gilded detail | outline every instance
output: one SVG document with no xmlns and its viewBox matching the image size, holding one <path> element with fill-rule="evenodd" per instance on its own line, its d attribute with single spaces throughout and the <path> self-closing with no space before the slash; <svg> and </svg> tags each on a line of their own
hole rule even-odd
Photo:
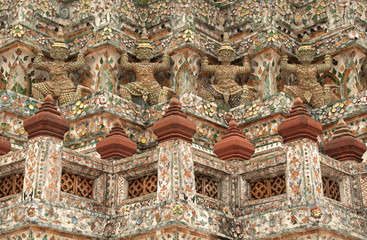
<svg viewBox="0 0 367 240">
<path fill-rule="evenodd" d="M 315 54 L 315 50 L 311 47 L 310 43 L 306 41 L 302 45 L 296 53 L 299 60 L 301 64 L 288 64 L 288 57 L 285 50 L 285 48 L 283 45 L 281 51 L 281 55 L 280 65 L 281 69 L 286 72 L 295 74 L 298 82 L 298 86 L 285 86 L 283 90 L 285 93 L 293 97 L 300 97 L 303 102 L 307 103 L 313 107 L 317 108 L 322 106 L 330 102 L 337 100 L 336 96 L 333 92 L 338 86 L 330 84 L 326 84 L 322 87 L 317 80 L 317 74 L 326 72 L 332 69 L 332 57 L 327 53 L 323 64 L 312 64 Z"/>
<path fill-rule="evenodd" d="M 199 91 L 199 95 L 206 100 L 212 102 L 217 99 L 222 100 L 232 108 L 252 101 L 254 92 L 256 92 L 255 88 L 247 85 L 241 86 L 236 82 L 236 76 L 246 74 L 251 72 L 251 68 L 250 63 L 248 56 L 244 58 L 243 66 L 236 66 L 231 64 L 235 57 L 235 53 L 234 49 L 230 46 L 227 33 L 225 37 L 223 45 L 220 49 L 218 55 L 218 59 L 221 63 L 221 65 L 208 65 L 208 58 L 204 57 L 202 61 L 201 72 L 211 74 L 215 77 L 216 84 L 205 86 Z"/>
<path fill-rule="evenodd" d="M 52 47 L 50 53 L 53 61 L 45 60 L 43 55 L 39 47 L 34 47 L 37 54 L 34 61 L 34 68 L 40 70 L 47 71 L 49 74 L 51 79 L 48 81 L 33 84 L 32 89 L 32 97 L 43 101 L 45 97 L 48 93 L 51 93 L 53 98 L 58 100 L 59 106 L 78 99 L 82 97 L 82 90 L 91 93 L 91 90 L 81 85 L 75 86 L 71 79 L 68 76 L 69 73 L 77 71 L 83 68 L 85 64 L 85 54 L 88 48 L 84 48 L 78 55 L 76 61 L 72 62 L 65 62 L 69 55 L 69 51 L 64 41 L 61 29 L 58 34 L 58 38 Z"/>
<path fill-rule="evenodd" d="M 148 38 L 145 30 L 139 44 L 136 50 L 136 57 L 142 62 L 134 63 L 130 63 L 128 60 L 128 55 L 124 52 L 121 57 L 121 68 L 125 71 L 131 71 L 135 72 L 136 76 L 136 81 L 128 84 L 121 85 L 120 90 L 121 97 L 122 97 L 128 100 L 132 100 L 132 97 L 140 97 L 146 102 L 150 105 L 155 105 L 166 101 L 175 93 L 172 89 L 165 87 L 162 88 L 155 78 L 154 75 L 155 72 L 162 72 L 170 70 L 170 57 L 166 52 L 164 55 L 161 63 L 151 63 L 150 61 L 153 57 L 153 49 L 149 42 Z"/>
</svg>

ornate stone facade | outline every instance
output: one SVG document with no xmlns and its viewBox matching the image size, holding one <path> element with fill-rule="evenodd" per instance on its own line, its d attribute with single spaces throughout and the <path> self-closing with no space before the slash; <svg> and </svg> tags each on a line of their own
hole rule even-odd
<svg viewBox="0 0 367 240">
<path fill-rule="evenodd" d="M 0 239 L 272 239 L 367 239 L 367 157 L 360 157 L 367 139 L 366 36 L 367 9 L 364 1 L 318 0 L 301 1 L 283 0 L 212 1 L 208 0 L 105 0 L 101 1 L 79 0 L 41 0 L 11 1 L 0 0 L 0 91 L 0 147 L 5 155 L 0 156 Z M 214 145 L 225 137 L 229 124 L 240 140 L 255 148 L 245 156 L 237 149 L 222 152 L 236 157 L 221 156 L 222 160 L 214 153 Z M 353 154 L 354 160 L 347 156 L 326 155 L 327 146 L 346 135 L 353 140 L 337 142 Z M 102 159 L 95 147 L 109 135 L 108 153 L 116 153 Z M 136 142 L 137 154 L 120 160 L 124 141 L 133 144 L 127 156 L 134 154 Z M 56 43 L 61 44 L 64 55 L 60 62 L 50 47 Z M 230 72 L 222 78 L 223 61 L 229 63 L 229 69 L 240 69 L 241 75 Z M 56 118 L 38 117 L 45 109 L 62 114 Z M 304 66 L 299 54 L 311 50 L 315 49 Z M 43 99 L 49 93 L 60 102 L 55 107 L 49 99 L 44 107 Z M 55 80 L 52 71 L 60 71 L 60 79 L 67 84 L 49 84 Z M 216 88 L 217 97 L 211 92 L 204 99 L 201 90 Z M 305 104 L 293 106 L 295 95 L 300 95 Z M 32 120 L 32 130 L 26 131 L 27 121 L 39 118 L 43 123 Z M 111 140 L 117 130 L 123 142 Z M 65 131 L 55 124 L 55 118 L 66 126 Z M 35 54 L 35 45 L 42 49 L 43 56 Z M 46 86 L 49 92 L 37 95 L 42 86 Z M 37 66 L 46 64 L 50 72 L 40 70 Z M 287 128 L 278 132 L 278 127 L 283 121 Z M 64 33 L 64 41 L 58 41 L 61 28 Z M 176 95 L 169 106 L 168 100 L 174 91 Z M 80 94 L 78 87 L 92 90 Z M 227 82 L 234 88 L 224 92 Z M 300 127 L 307 125 L 308 137 Z M 342 126 L 336 124 L 342 117 L 345 121 Z M 63 93 L 71 93 L 73 97 L 61 97 Z M 230 142 L 226 142 L 226 148 L 236 147 Z M 348 147 L 358 141 L 358 149 Z M 63 69 L 78 63 L 78 68 Z M 244 86 L 252 94 L 244 94 Z M 245 96 L 234 100 L 238 93 Z"/>
</svg>

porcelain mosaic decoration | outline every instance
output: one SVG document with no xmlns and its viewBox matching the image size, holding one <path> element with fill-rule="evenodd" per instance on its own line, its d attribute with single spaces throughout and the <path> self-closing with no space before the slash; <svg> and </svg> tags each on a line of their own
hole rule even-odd
<svg viewBox="0 0 367 240">
<path fill-rule="evenodd" d="M 301 239 L 367 239 L 367 157 L 365 144 L 367 140 L 367 3 L 361 0 L 112 0 L 38 0 L 0 1 L 0 239 L 188 239 Z"/>
</svg>

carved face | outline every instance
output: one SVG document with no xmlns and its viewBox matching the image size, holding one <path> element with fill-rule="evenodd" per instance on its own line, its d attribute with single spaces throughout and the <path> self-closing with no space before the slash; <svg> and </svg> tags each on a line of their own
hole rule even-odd
<svg viewBox="0 0 367 240">
<path fill-rule="evenodd" d="M 149 60 L 153 58 L 153 50 L 150 48 L 138 48 L 136 52 L 137 52 L 137 56 L 136 54 L 137 59 L 141 60 L 142 61 L 146 60 L 147 61 L 151 61 Z"/>
<path fill-rule="evenodd" d="M 235 53 L 233 51 L 229 50 L 220 50 L 218 54 L 218 60 L 221 62 L 230 62 L 234 61 L 235 55 Z"/>
<path fill-rule="evenodd" d="M 68 57 L 68 50 L 67 48 L 59 47 L 53 47 L 50 52 L 51 56 L 54 60 L 66 60 Z"/>
<path fill-rule="evenodd" d="M 305 63 L 310 64 L 314 59 L 315 54 L 314 51 L 300 51 L 298 55 L 297 55 L 299 60 L 301 64 Z"/>
</svg>

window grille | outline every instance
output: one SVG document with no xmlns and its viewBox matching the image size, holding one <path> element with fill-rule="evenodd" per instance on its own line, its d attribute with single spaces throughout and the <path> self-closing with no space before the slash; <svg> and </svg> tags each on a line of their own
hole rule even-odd
<svg viewBox="0 0 367 240">
<path fill-rule="evenodd" d="M 323 185 L 324 196 L 335 200 L 337 201 L 341 201 L 340 194 L 340 189 L 338 181 L 336 181 L 336 180 L 323 175 L 322 179 Z"/>
<path fill-rule="evenodd" d="M 220 187 L 219 180 L 209 176 L 196 174 L 195 177 L 196 192 L 203 195 L 216 199 L 219 199 L 219 185 Z"/>
<path fill-rule="evenodd" d="M 157 176 L 157 172 L 153 173 L 136 178 L 128 180 L 128 198 L 133 198 L 145 195 L 151 193 L 156 192 L 157 190 L 157 182 L 158 178 Z"/>
<path fill-rule="evenodd" d="M 0 177 L 0 198 L 5 197 L 19 193 L 23 191 L 24 173 L 15 173 L 17 174 L 7 175 L 9 176 Z"/>
<path fill-rule="evenodd" d="M 79 175 L 68 172 L 64 172 L 62 173 L 61 186 L 61 191 L 65 192 L 79 196 L 92 199 L 93 197 L 93 184 L 94 180 L 90 178 L 88 178 L 84 176 Z"/>
<path fill-rule="evenodd" d="M 286 193 L 286 186 L 285 175 L 277 176 L 277 177 L 261 179 L 257 181 L 253 182 L 250 183 L 250 199 L 253 200 L 266 198 Z"/>
</svg>

